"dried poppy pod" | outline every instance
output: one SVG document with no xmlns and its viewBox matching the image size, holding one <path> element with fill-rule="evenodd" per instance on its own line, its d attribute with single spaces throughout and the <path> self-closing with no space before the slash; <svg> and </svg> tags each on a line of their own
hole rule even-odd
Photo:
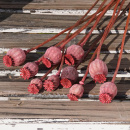
<svg viewBox="0 0 130 130">
<path fill-rule="evenodd" d="M 82 59 L 84 55 L 84 51 L 82 47 L 79 45 L 72 45 L 68 47 L 66 51 L 65 59 L 65 63 L 69 65 L 73 65 L 75 63 L 76 59 L 77 61 Z"/>
<path fill-rule="evenodd" d="M 11 48 L 3 58 L 3 62 L 5 65 L 5 66 L 9 67 L 14 66 L 18 66 L 22 64 L 23 64 L 26 59 L 26 56 L 25 51 L 21 50 L 23 49 L 17 48 L 12 48 L 12 50 Z"/>
<path fill-rule="evenodd" d="M 106 65 L 103 61 L 99 59 L 95 59 L 95 60 L 91 62 L 89 68 L 89 72 L 91 76 L 95 81 L 95 82 L 104 83 L 105 80 L 106 82 L 106 77 L 108 73 L 108 69 Z"/>
<path fill-rule="evenodd" d="M 52 91 L 56 89 L 57 88 L 58 88 L 60 81 L 59 76 L 55 75 L 51 75 L 53 76 L 48 77 L 47 81 L 46 79 L 45 82 L 43 84 L 44 89 L 48 91 Z"/>
<path fill-rule="evenodd" d="M 39 93 L 39 92 L 42 88 L 42 83 L 41 79 L 37 78 L 36 78 L 32 80 L 31 80 L 30 84 L 28 88 L 28 90 L 30 93 L 35 94 Z"/>
<path fill-rule="evenodd" d="M 99 98 L 100 102 L 105 103 L 110 103 L 112 100 L 117 94 L 117 88 L 115 84 L 111 82 L 107 82 L 103 84 L 102 84 L 100 88 L 100 93 Z"/>
<path fill-rule="evenodd" d="M 61 74 L 61 81 L 60 82 L 62 86 L 66 88 L 70 88 L 72 86 L 72 82 L 73 83 L 77 80 L 78 76 L 78 72 L 77 71 L 74 67 L 70 66 L 68 66 L 64 68 Z"/>
<path fill-rule="evenodd" d="M 61 61 L 62 55 L 61 50 L 57 47 L 51 46 L 53 47 L 49 47 L 46 51 L 44 55 L 44 58 L 42 60 L 43 64 L 47 65 L 45 66 L 49 68 L 50 68 L 52 64 L 55 65 Z"/>
<path fill-rule="evenodd" d="M 78 98 L 81 98 L 83 96 L 84 90 L 83 86 L 80 84 L 75 84 L 70 88 L 69 93 L 68 95 L 67 93 L 68 98 L 73 101 L 78 101 Z"/>
<path fill-rule="evenodd" d="M 35 76 L 38 72 L 38 63 L 36 62 L 30 62 L 26 63 L 23 67 L 23 68 L 20 69 L 21 74 L 19 75 L 21 75 L 23 79 L 29 79 L 31 77 Z"/>
</svg>

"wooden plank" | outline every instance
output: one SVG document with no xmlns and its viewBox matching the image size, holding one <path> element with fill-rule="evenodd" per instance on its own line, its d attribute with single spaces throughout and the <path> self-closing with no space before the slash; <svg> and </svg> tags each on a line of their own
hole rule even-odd
<svg viewBox="0 0 130 130">
<path fill-rule="evenodd" d="M 26 0 L 16 1 L 12 0 L 8 1 L 1 0 L 0 3 L 0 8 L 4 8 L 9 9 L 7 8 L 11 9 L 9 8 L 18 9 L 32 9 L 30 10 L 37 9 L 77 9 L 75 10 L 80 9 L 87 9 L 91 7 L 92 5 L 96 0 L 89 1 L 79 0 L 72 1 L 68 0 L 64 1 L 65 0 L 45 0 L 43 1 L 39 0 L 41 1 L 37 0 L 32 0 L 24 1 Z M 98 2 L 98 4 L 94 7 L 97 8 L 98 8 L 102 1 L 100 0 L 100 2 Z M 125 5 L 127 5 L 129 1 L 130 0 L 126 0 Z M 106 4 L 111 1 L 109 0 Z"/>
<path fill-rule="evenodd" d="M 61 101 L 57 101 L 37 100 L 35 101 L 0 101 L 0 118 L 34 118 L 55 119 L 59 118 L 62 119 L 71 119 L 68 121 L 77 121 L 84 122 L 82 121 L 92 122 L 96 121 L 101 122 L 123 122 L 130 122 L 130 117 L 129 119 L 130 113 L 130 107 L 129 102 L 117 102 L 115 101 L 111 103 L 106 105 L 96 101 L 85 101 L 75 102 Z"/>
<path fill-rule="evenodd" d="M 1 33 L 0 36 L 0 51 L 2 54 L 7 47 L 7 49 L 15 47 L 24 48 L 30 48 L 39 44 L 50 38 L 56 34 L 33 34 L 15 33 Z M 102 47 L 102 51 L 116 51 L 120 49 L 120 44 L 122 40 L 123 35 L 121 34 L 110 34 L 104 42 L 103 46 Z M 54 45 L 62 40 L 66 37 L 66 34 L 64 34 L 46 44 L 37 50 L 41 51 L 44 50 L 48 47 Z M 100 35 L 96 34 L 93 34 L 90 38 L 86 43 L 86 46 L 84 46 L 84 50 L 88 50 L 89 46 L 89 44 L 91 44 L 93 40 L 97 38 Z M 71 44 L 75 44 L 85 35 L 80 34 L 67 44 L 67 46 L 70 46 Z M 129 40 L 130 36 L 128 33 L 126 37 L 125 45 L 124 49 L 125 51 L 130 50 L 130 44 Z M 96 48 L 95 46 L 94 50 Z"/>
<path fill-rule="evenodd" d="M 101 54 L 100 57 L 107 65 L 109 69 L 109 71 L 111 70 L 115 70 L 118 58 L 118 54 Z M 129 56 L 130 54 L 123 54 L 121 63 L 120 68 L 120 70 L 127 70 L 127 72 L 130 68 L 129 66 L 130 62 L 130 56 Z M 0 57 L 0 70 L 15 70 L 15 69 L 17 70 L 21 68 L 23 66 L 13 67 L 8 67 L 4 66 L 2 58 L 4 55 L 5 54 L 1 54 Z M 31 53 L 27 55 L 27 59 L 24 64 L 28 62 L 31 62 L 36 60 L 42 56 L 42 54 L 39 54 Z M 92 55 L 89 55 L 85 62 L 84 62 L 78 67 L 78 71 L 79 69 L 81 70 L 85 70 L 88 64 L 89 60 L 91 56 Z M 44 67 L 44 65 L 41 64 L 39 67 L 39 72 L 44 72 L 42 71 L 47 69 Z"/>
<path fill-rule="evenodd" d="M 15 77 L 7 75 L 9 76 L 5 77 L 1 77 L 0 84 L 0 96 L 8 97 L 13 96 L 17 98 L 18 96 L 19 98 L 26 97 L 24 98 L 28 97 L 39 98 L 47 99 L 45 98 L 67 98 L 66 94 L 67 95 L 69 91 L 69 89 L 63 88 L 60 85 L 59 88 L 57 90 L 50 92 L 45 91 L 42 89 L 39 94 L 33 95 L 28 92 L 27 88 L 30 83 L 30 81 L 31 79 L 25 81 L 19 77 Z M 130 82 L 130 78 L 116 78 L 115 84 L 116 84 L 118 89 L 118 93 L 116 97 L 118 99 L 130 99 L 130 91 L 129 86 Z M 98 99 L 99 91 L 101 84 L 95 84 L 92 78 L 87 78 L 85 82 L 84 89 L 85 90 L 84 93 L 83 100 L 85 97 L 85 99 L 89 97 L 91 99 Z M 107 78 L 107 81 L 111 81 L 112 78 Z M 79 79 L 80 81 L 81 79 L 80 77 L 76 83 L 78 83 Z"/>
<path fill-rule="evenodd" d="M 68 15 L 63 17 L 62 15 L 41 15 L 19 14 L 14 14 L 10 15 L 9 13 L 2 13 L 1 17 L 0 18 L 0 26 L 2 29 L 18 28 L 24 28 L 28 29 L 45 28 L 66 28 L 73 25 L 80 17 L 81 16 L 68 16 Z M 120 30 L 124 30 L 127 16 L 122 16 L 118 22 L 111 28 L 113 29 Z M 104 16 L 98 24 L 95 30 L 101 30 L 105 28 L 108 23 L 111 17 L 112 16 Z M 86 28 L 88 29 L 92 26 L 94 22 L 93 22 Z M 129 30 L 130 30 L 129 26 L 128 29 Z M 78 26 L 81 27 L 81 26 L 82 25 Z"/>
</svg>

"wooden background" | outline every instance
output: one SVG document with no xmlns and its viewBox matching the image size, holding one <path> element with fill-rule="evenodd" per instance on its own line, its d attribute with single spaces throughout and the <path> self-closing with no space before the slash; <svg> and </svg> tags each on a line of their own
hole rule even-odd
<svg viewBox="0 0 130 130">
<path fill-rule="evenodd" d="M 31 79 L 27 80 L 23 80 L 19 75 L 19 69 L 23 66 L 17 67 L 12 67 L 8 68 L 4 66 L 2 62 L 2 58 L 5 54 L 9 48 L 18 47 L 27 49 L 41 43 L 47 39 L 53 36 L 61 29 L 67 28 L 75 23 L 82 15 L 80 12 L 84 11 L 90 8 L 95 1 L 95 0 L 88 1 L 82 0 L 23 0 L 19 1 L 15 0 L 0 0 L 0 105 L 0 118 L 17 118 L 15 119 L 22 118 L 31 118 L 54 119 L 68 119 L 69 122 L 75 121 L 82 122 L 113 122 L 130 123 L 130 75 L 130 25 L 128 28 L 124 50 L 124 55 L 123 53 L 120 69 L 115 82 L 118 88 L 118 93 L 116 97 L 111 104 L 101 104 L 98 99 L 99 91 L 100 84 L 95 84 L 89 76 L 86 80 L 84 96 L 78 102 L 68 101 L 66 94 L 68 93 L 69 89 L 60 88 L 53 92 L 49 92 L 43 91 L 36 95 L 32 95 L 28 93 L 27 88 Z M 113 26 L 112 31 L 107 38 L 104 43 L 102 50 L 101 59 L 105 61 L 109 69 L 109 72 L 107 81 L 110 81 L 115 70 L 118 58 L 118 54 L 123 35 L 122 31 L 124 30 L 127 16 L 127 14 L 122 16 L 120 20 Z M 27 58 L 26 62 L 35 60 L 40 57 L 47 47 L 55 44 L 67 35 L 65 33 L 54 40 L 45 45 L 39 49 L 27 55 Z M 91 43 L 92 40 L 95 39 L 108 23 L 111 17 L 112 13 L 108 14 L 110 15 L 105 15 L 99 23 L 95 30 L 88 42 Z M 80 80 L 83 75 L 88 64 L 88 57 L 85 62 L 80 65 L 78 69 L 79 73 Z M 82 32 L 68 44 L 68 46 L 76 43 L 81 39 L 84 34 Z M 47 70 L 40 65 L 40 69 L 37 75 L 38 78 L 43 75 Z M 102 1 L 101 1 L 94 7 L 93 11 L 98 8 Z M 129 0 L 126 0 L 124 7 L 129 3 Z M 89 47 L 89 46 L 83 47 L 86 51 Z M 92 24 L 90 24 L 86 30 L 90 28 Z M 73 11 L 77 11 L 77 12 L 73 14 Z M 59 13 L 53 13 L 57 11 Z M 92 55 L 90 53 L 89 57 Z"/>
</svg>

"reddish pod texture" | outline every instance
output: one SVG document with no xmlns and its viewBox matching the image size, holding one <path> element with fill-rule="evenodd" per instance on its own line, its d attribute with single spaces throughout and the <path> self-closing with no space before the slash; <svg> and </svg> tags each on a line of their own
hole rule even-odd
<svg viewBox="0 0 130 130">
<path fill-rule="evenodd" d="M 78 45 L 72 45 L 68 47 L 66 51 L 65 59 L 65 63 L 69 65 L 73 65 L 76 59 L 77 60 L 81 60 L 82 59 L 84 55 L 84 51 L 82 47 Z"/>
<path fill-rule="evenodd" d="M 60 82 L 62 86 L 66 88 L 70 88 L 72 86 L 72 82 L 73 83 L 77 80 L 78 76 L 78 72 L 77 71 L 74 67 L 70 66 L 68 66 L 64 68 L 61 74 L 61 81 Z"/>
<path fill-rule="evenodd" d="M 67 95 L 70 100 L 74 101 L 78 101 L 78 98 L 81 98 L 83 96 L 84 90 L 83 86 L 79 84 L 75 84 L 70 88 L 69 93 L 68 95 Z"/>
<path fill-rule="evenodd" d="M 29 79 L 31 77 L 35 76 L 38 72 L 38 64 L 34 62 L 30 62 L 26 63 L 23 67 L 23 68 L 20 69 L 20 73 L 21 71 L 20 75 L 21 75 L 23 79 Z"/>
<path fill-rule="evenodd" d="M 104 83 L 105 80 L 106 82 L 106 77 L 108 73 L 108 69 L 106 65 L 103 61 L 99 59 L 95 59 L 95 60 L 91 62 L 89 68 L 89 72 L 91 76 L 95 81 L 95 82 Z"/>
<path fill-rule="evenodd" d="M 59 76 L 55 75 L 51 75 L 53 76 L 48 77 L 47 81 L 46 79 L 45 82 L 43 84 L 44 89 L 48 91 L 52 91 L 56 89 L 59 85 L 60 81 Z"/>
<path fill-rule="evenodd" d="M 3 58 L 3 62 L 5 65 L 5 66 L 9 67 L 14 66 L 18 66 L 22 64 L 22 62 L 23 64 L 26 59 L 26 56 L 25 51 L 21 50 L 23 49 L 17 48 L 13 48 L 12 50 L 11 48 Z"/>
<path fill-rule="evenodd" d="M 100 88 L 100 94 L 99 98 L 100 102 L 105 103 L 110 103 L 112 100 L 117 94 L 117 88 L 115 84 L 111 82 L 107 82 L 103 84 L 102 84 Z"/>
<path fill-rule="evenodd" d="M 61 50 L 57 47 L 51 46 L 53 47 L 48 48 L 45 53 L 44 56 L 44 58 L 42 60 L 43 64 L 47 65 L 45 66 L 49 68 L 50 68 L 52 63 L 54 65 L 55 65 L 61 61 L 62 55 Z"/>
<path fill-rule="evenodd" d="M 31 80 L 30 84 L 28 88 L 28 91 L 33 94 L 35 94 L 39 93 L 39 92 L 42 88 L 42 81 L 38 78 L 34 78 L 36 79 Z"/>
</svg>

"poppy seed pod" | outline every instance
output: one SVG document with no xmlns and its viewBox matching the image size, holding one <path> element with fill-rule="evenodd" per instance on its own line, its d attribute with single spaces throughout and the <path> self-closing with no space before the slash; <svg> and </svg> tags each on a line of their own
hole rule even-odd
<svg viewBox="0 0 130 130">
<path fill-rule="evenodd" d="M 23 64 L 26 59 L 26 56 L 25 51 L 21 50 L 23 49 L 17 48 L 12 48 L 12 50 L 11 48 L 3 58 L 3 62 L 5 65 L 5 66 L 9 67 L 14 66 L 18 66 L 22 64 L 22 62 Z"/>
<path fill-rule="evenodd" d="M 55 65 L 61 61 L 62 55 L 61 50 L 57 47 L 51 46 L 53 47 L 49 47 L 46 51 L 44 55 L 44 58 L 42 60 L 43 64 L 47 65 L 45 66 L 49 68 L 50 68 L 52 63 L 54 65 Z"/>
<path fill-rule="evenodd" d="M 55 75 L 51 75 L 53 76 L 48 77 L 47 81 L 46 79 L 45 82 L 43 84 L 44 89 L 48 91 L 52 91 L 56 89 L 59 85 L 60 81 L 59 76 Z"/>
<path fill-rule="evenodd" d="M 81 98 L 83 96 L 84 90 L 83 86 L 79 84 L 75 84 L 70 88 L 69 93 L 68 95 L 67 95 L 70 100 L 74 101 L 78 101 L 78 98 Z"/>
<path fill-rule="evenodd" d="M 72 86 L 72 82 L 73 83 L 77 80 L 78 76 L 78 72 L 77 71 L 74 67 L 70 66 L 66 66 L 68 67 L 65 67 L 61 73 L 61 81 L 60 82 L 63 87 L 68 88 Z"/>
<path fill-rule="evenodd" d="M 37 94 L 42 88 L 42 81 L 38 78 L 34 78 L 36 79 L 31 80 L 30 84 L 28 88 L 28 91 L 33 94 Z"/>
<path fill-rule="evenodd" d="M 108 73 L 108 69 L 106 65 L 103 61 L 99 59 L 95 59 L 95 60 L 91 62 L 89 68 L 89 72 L 91 76 L 95 81 L 95 82 L 104 83 L 105 80 L 106 82 L 106 77 Z"/>
<path fill-rule="evenodd" d="M 111 82 L 107 82 L 103 84 L 102 84 L 100 88 L 100 94 L 99 98 L 100 102 L 105 103 L 110 103 L 113 98 L 117 95 L 117 88 L 115 84 Z"/>
<path fill-rule="evenodd" d="M 38 64 L 34 62 L 30 62 L 26 63 L 23 67 L 23 68 L 20 69 L 21 74 L 19 75 L 21 75 L 23 79 L 29 79 L 31 77 L 35 76 L 38 72 Z"/>
<path fill-rule="evenodd" d="M 65 63 L 69 65 L 73 65 L 75 61 L 73 60 L 78 60 L 82 59 L 84 55 L 84 51 L 82 47 L 79 45 L 72 45 L 68 47 L 66 51 L 65 59 Z"/>
</svg>

